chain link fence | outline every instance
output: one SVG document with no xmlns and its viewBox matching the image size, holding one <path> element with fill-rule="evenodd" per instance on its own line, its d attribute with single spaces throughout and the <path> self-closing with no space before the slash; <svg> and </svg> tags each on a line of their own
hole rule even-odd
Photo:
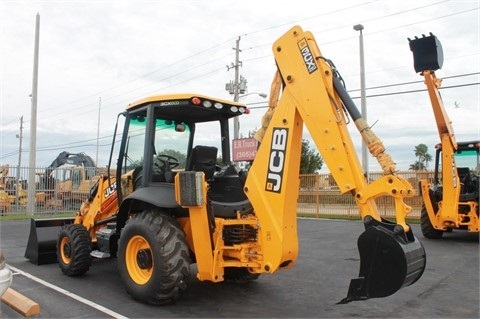
<svg viewBox="0 0 480 319">
<path fill-rule="evenodd" d="M 35 203 L 34 214 L 39 215 L 54 215 L 77 212 L 80 206 L 90 196 L 90 190 L 97 180 L 100 174 L 106 174 L 106 169 L 75 167 L 59 167 L 45 179 L 47 168 L 43 167 L 35 168 Z M 331 174 L 316 174 L 300 175 L 300 189 L 297 208 L 297 215 L 327 218 L 359 218 L 359 213 L 352 194 L 341 194 Z M 29 167 L 10 166 L 8 175 L 2 176 L 0 182 L 0 213 L 4 215 L 15 214 L 22 215 L 27 214 L 28 196 L 28 186 Z M 423 202 L 418 190 L 419 179 L 427 179 L 431 181 L 433 177 L 433 171 L 416 172 L 412 171 L 398 172 L 411 183 L 415 191 L 415 195 L 405 199 L 405 203 L 413 208 L 408 219 L 419 219 L 421 208 Z M 382 216 L 386 218 L 394 217 L 394 211 L 393 198 L 386 196 L 376 199 L 377 206 Z M 370 172 L 369 177 L 372 182 L 381 177 L 382 173 Z"/>
<path fill-rule="evenodd" d="M 90 196 L 90 190 L 102 173 L 102 169 L 76 166 L 64 166 L 56 169 L 49 174 L 45 173 L 51 171 L 46 167 L 39 167 L 35 168 L 34 214 L 38 214 L 53 215 L 76 212 L 80 206 Z M 29 197 L 29 188 L 28 179 L 30 172 L 30 167 L 25 167 L 12 166 L 8 167 L 8 175 L 0 176 L 0 212 L 2 215 L 13 214 L 23 215 L 28 213 Z"/>
<path fill-rule="evenodd" d="M 327 173 L 325 174 L 309 174 L 300 176 L 300 189 L 297 208 L 297 213 L 300 215 L 312 216 L 326 218 L 343 218 L 347 219 L 354 218 L 359 218 L 359 212 L 353 196 L 350 192 L 342 195 L 331 174 Z M 419 181 L 423 179 L 433 180 L 433 171 L 424 171 L 420 172 L 412 171 L 397 172 L 410 182 L 415 192 L 414 196 L 406 198 L 403 201 L 412 208 L 412 212 L 406 217 L 415 220 L 420 219 L 420 214 L 423 201 L 418 189 Z M 390 196 L 384 196 L 376 199 L 377 208 L 382 217 L 387 218 L 395 217 L 394 204 L 394 199 Z M 369 177 L 370 181 L 374 181 L 384 175 L 380 172 L 370 172 Z"/>
</svg>

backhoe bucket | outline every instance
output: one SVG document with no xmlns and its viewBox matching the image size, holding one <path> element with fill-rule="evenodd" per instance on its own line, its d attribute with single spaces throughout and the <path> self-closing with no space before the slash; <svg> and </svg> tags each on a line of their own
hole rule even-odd
<svg viewBox="0 0 480 319">
<path fill-rule="evenodd" d="M 409 39 L 409 45 L 414 57 L 414 68 L 417 73 L 422 72 L 426 70 L 430 70 L 435 71 L 442 68 L 443 62 L 443 50 L 440 42 L 437 37 L 430 33 L 430 36 L 424 36 L 421 38 L 416 37 L 413 40 Z"/>
<path fill-rule="evenodd" d="M 376 298 L 385 297 L 391 295 L 403 287 L 409 286 L 418 280 L 422 275 L 426 265 L 426 256 L 425 251 L 421 243 L 413 234 L 410 229 L 407 233 L 403 232 L 403 228 L 387 221 L 381 222 L 374 220 L 359 237 L 357 243 L 360 255 L 360 268 L 359 277 L 351 280 L 347 297 L 338 303 L 341 304 L 356 300 L 365 300 L 371 298 Z"/>
<path fill-rule="evenodd" d="M 73 223 L 74 218 L 62 218 L 40 219 L 36 220 L 31 218 L 30 231 L 27 246 L 25 253 L 25 257 L 30 260 L 33 264 L 40 265 L 44 264 L 57 263 L 56 244 L 58 235 L 62 226 L 64 225 Z"/>
</svg>

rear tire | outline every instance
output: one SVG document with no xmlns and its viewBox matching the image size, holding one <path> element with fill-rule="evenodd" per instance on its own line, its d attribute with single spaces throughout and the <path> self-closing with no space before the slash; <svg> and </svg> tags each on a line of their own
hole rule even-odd
<svg viewBox="0 0 480 319">
<path fill-rule="evenodd" d="M 439 230 L 434 228 L 429 218 L 425 205 L 423 203 L 421 213 L 421 230 L 424 237 L 430 239 L 440 239 L 442 236 L 444 232 L 443 230 Z"/>
<path fill-rule="evenodd" d="M 118 252 L 118 265 L 120 276 L 129 294 L 135 299 L 142 302 L 155 305 L 169 303 L 177 300 L 186 289 L 190 274 L 190 262 L 189 250 L 184 233 L 175 219 L 159 211 L 146 211 L 134 215 L 129 219 L 120 236 Z"/>
<path fill-rule="evenodd" d="M 90 256 L 91 248 L 91 239 L 90 234 L 84 226 L 79 224 L 70 224 L 62 226 L 62 227 L 57 240 L 57 257 L 61 270 L 65 275 L 72 276 L 77 276 L 85 274 L 90 268 L 92 260 Z"/>
</svg>

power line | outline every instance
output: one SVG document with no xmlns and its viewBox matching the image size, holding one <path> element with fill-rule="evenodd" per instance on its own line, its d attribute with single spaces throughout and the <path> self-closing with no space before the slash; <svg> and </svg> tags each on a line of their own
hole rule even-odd
<svg viewBox="0 0 480 319">
<path fill-rule="evenodd" d="M 218 49 L 218 47 L 223 45 L 232 40 L 228 39 L 220 43 L 200 51 L 160 68 L 142 75 L 109 88 L 101 90 L 88 96 L 53 107 L 47 108 L 47 110 L 52 109 L 57 109 L 61 107 L 79 102 L 91 98 L 99 98 L 97 97 L 103 95 L 107 92 L 112 91 L 126 85 L 137 81 L 145 78 L 160 71 L 164 70 L 181 63 L 191 59 L 194 57 L 198 57 L 198 55 L 202 54 L 214 49 Z M 217 58 L 201 65 L 196 66 L 182 71 L 182 72 L 174 74 L 165 78 L 159 79 L 162 81 L 179 75 L 188 71 L 205 65 L 213 62 L 221 58 Z"/>
<path fill-rule="evenodd" d="M 376 97 L 393 95 L 404 94 L 414 93 L 427 91 L 427 89 L 419 89 L 417 90 L 413 90 L 397 92 L 393 92 L 381 94 L 377 94 L 367 95 L 367 97 L 372 98 Z M 461 87 L 471 86 L 480 84 L 480 82 L 475 82 L 477 83 L 471 83 L 458 85 L 454 85 L 450 86 L 440 87 L 439 90 L 444 89 L 456 88 Z M 357 99 L 361 97 L 359 97 L 352 97 L 352 99 Z"/>
<path fill-rule="evenodd" d="M 49 108 L 46 110 L 54 109 L 56 110 L 64 108 L 64 106 L 83 101 L 92 97 L 98 98 L 98 96 L 106 92 L 109 92 L 140 80 L 158 72 L 196 57 L 200 54 L 206 53 L 217 49 L 225 44 L 230 43 L 232 39 L 227 40 L 206 49 L 197 52 L 185 58 L 179 60 L 166 66 L 162 67 L 133 79 L 120 84 L 79 99 L 54 107 Z M 343 8 L 326 13 L 309 17 L 292 22 L 292 23 L 300 21 L 315 19 L 325 15 L 331 15 L 348 10 L 352 10 L 360 6 L 368 5 L 374 2 L 370 1 L 345 8 Z M 447 1 L 441 1 L 435 3 L 417 7 L 412 9 L 405 10 L 392 13 L 373 18 L 365 21 L 370 21 L 382 19 L 394 15 L 399 15 L 407 13 L 413 10 L 417 10 L 432 6 L 439 5 Z M 222 58 L 220 57 L 195 66 L 186 70 L 185 69 L 172 75 L 167 75 L 158 81 L 164 81 L 172 79 L 179 75 L 214 62 Z M 104 99 L 112 101 L 126 95 L 159 84 L 157 82 L 150 84 L 141 86 L 119 94 Z M 210 75 L 224 69 L 223 67 L 207 72 L 205 72 L 197 76 L 162 87 L 160 90 L 196 79 Z M 412 24 L 424 23 L 426 21 L 441 19 L 474 11 L 480 9 L 477 7 L 471 9 L 435 17 L 429 20 L 423 20 Z M 73 114 L 88 111 L 88 107 L 93 106 L 93 103 L 89 103 L 82 107 L 78 107 L 75 111 L 67 110 L 63 112 L 56 112 L 57 117 L 61 114 Z M 248 33 L 247 35 L 251 35 L 283 26 L 286 24 L 278 25 Z M 325 32 L 339 29 L 346 26 L 343 25 L 320 31 Z M 251 58 L 245 61 L 256 60 L 271 57 L 271 55 L 266 55 L 262 57 Z M 368 88 L 369 90 L 394 86 L 394 84 L 388 85 Z M 392 93 L 386 93 L 384 94 L 370 95 L 367 97 L 374 97 L 394 94 Z M 370 34 L 384 32 L 392 29 L 384 29 L 379 31 L 370 33 Z M 114 103 L 107 104 L 106 108 L 111 107 Z M 338 39 L 333 42 L 339 42 L 346 39 Z M 475 83 L 471 84 L 461 85 L 462 86 L 477 85 Z M 49 116 L 48 119 L 54 119 L 55 116 Z M 405 24 L 403 26 L 413 25 L 411 24 Z M 467 75 L 458 75 L 462 77 Z M 452 87 L 444 87 L 443 89 Z M 350 24 L 347 26 L 350 28 Z M 68 116 L 70 119 L 72 116 Z"/>
<path fill-rule="evenodd" d="M 93 97 L 97 98 L 107 92 L 112 91 L 126 85 L 147 77 L 153 74 L 183 62 L 199 55 L 218 48 L 218 47 L 230 42 L 233 39 L 229 39 L 188 56 L 168 65 L 142 75 L 134 79 L 124 82 L 120 84 L 79 99 L 54 107 L 47 108 L 47 110 L 52 109 L 57 110 L 67 105 L 73 104 Z M 309 20 L 321 17 L 321 16 L 330 15 L 344 11 L 354 9 L 361 6 L 368 5 L 376 1 L 372 1 L 363 3 L 331 11 L 331 12 L 321 14 L 294 21 L 289 24 L 301 21 Z M 426 5 L 381 16 L 366 20 L 367 22 L 390 17 L 395 15 L 399 15 L 424 8 L 441 4 L 448 1 L 446 0 Z M 284 23 L 245 34 L 248 35 L 264 32 L 273 29 L 281 27 L 290 23 Z M 118 98 L 119 96 L 143 89 L 148 86 L 142 86 L 137 88 L 109 98 L 106 98 L 106 100 Z M 467 12 L 478 9 L 478 8 L 472 9 L 450 14 L 445 16 L 433 18 L 438 19 Z M 158 81 L 164 81 L 187 72 L 185 70 L 180 73 L 177 73 L 164 78 Z M 322 30 L 321 32 L 325 32 L 344 28 L 346 25 L 336 27 Z M 72 114 L 70 109 L 64 112 L 56 112 L 56 115 L 69 113 Z M 147 85 L 150 86 L 157 85 L 157 83 Z M 340 39 L 333 42 L 344 41 Z M 209 64 L 215 60 L 204 63 Z M 161 89 L 169 88 L 171 85 L 168 86 Z M 50 116 L 49 119 L 53 119 L 55 117 Z M 384 32 L 387 30 L 382 30 L 378 32 Z M 417 23 L 426 22 L 423 20 Z M 84 110 L 82 106 L 77 109 L 82 109 Z M 369 32 L 372 34 L 376 32 Z M 91 102 L 87 105 L 90 106 Z M 212 72 L 206 73 L 211 74 Z"/>
<path fill-rule="evenodd" d="M 419 89 L 417 90 L 413 90 L 397 92 L 393 92 L 378 94 L 374 94 L 368 95 L 365 97 L 369 98 L 380 97 L 384 96 L 397 95 L 414 93 L 427 91 L 427 89 Z M 478 85 L 480 84 L 480 82 L 473 82 L 475 83 L 470 83 L 440 87 L 439 90 L 449 89 L 454 88 L 471 86 Z M 388 85 L 391 86 L 398 86 L 413 83 L 418 83 L 416 82 L 406 82 L 404 83 Z M 263 106 L 253 107 L 249 107 L 249 109 L 255 109 L 266 108 L 269 106 L 267 105 L 261 105 Z M 251 105 L 262 104 L 266 102 L 257 102 L 255 103 L 250 103 L 246 105 Z M 353 99 L 358 99 L 361 97 L 357 96 L 359 97 L 350 97 Z M 347 92 L 358 91 L 358 89 L 357 89 L 355 90 L 350 90 Z M 373 89 L 371 88 L 366 88 L 366 90 Z"/>
<path fill-rule="evenodd" d="M 406 82 L 395 84 L 390 84 L 386 85 L 378 86 L 367 88 L 369 90 L 383 88 L 392 87 L 402 85 L 407 85 L 411 84 L 424 83 L 424 81 L 423 80 L 420 80 L 416 81 Z M 450 76 L 446 77 L 442 77 L 442 80 L 454 78 L 469 76 L 476 75 L 480 74 L 480 72 L 474 72 L 476 73 L 471 73 L 459 75 Z M 359 90 L 361 89 L 352 89 L 354 90 L 349 90 L 349 92 L 361 91 Z"/>
<path fill-rule="evenodd" d="M 37 152 L 41 152 L 48 151 L 64 149 L 67 145 L 70 148 L 77 148 L 97 145 L 89 144 L 84 143 L 93 142 L 97 139 L 88 139 L 86 140 L 82 140 L 61 144 L 54 145 L 50 145 L 47 147 L 41 147 L 37 149 Z M 412 90 L 397 92 L 393 92 L 377 94 L 372 94 L 365 96 L 368 98 L 373 98 L 378 97 L 395 95 L 408 94 L 427 91 L 426 89 L 420 89 L 416 90 Z M 409 82 L 404 82 L 395 84 L 391 84 L 382 86 L 372 87 L 366 88 L 367 92 L 369 90 L 388 87 L 410 85 L 410 84 L 423 83 L 423 81 L 413 81 Z M 268 106 L 264 101 L 260 102 L 246 103 L 250 110 L 257 109 L 267 108 Z M 471 83 L 467 83 L 463 84 L 440 87 L 439 90 L 478 85 L 480 84 L 480 82 L 475 82 Z M 456 75 L 443 78 L 443 79 L 464 77 L 469 76 L 476 75 L 480 74 L 480 72 L 474 72 L 472 73 Z M 0 158 L 1 159 L 7 158 L 16 155 L 18 155 L 18 151 L 16 151 L 1 155 Z M 113 135 L 109 135 L 98 138 L 101 139 L 111 139 Z M 111 145 L 110 142 L 105 144 L 98 144 L 103 147 Z M 359 91 L 359 89 L 352 90 L 347 91 L 352 92 Z M 361 98 L 359 97 L 352 97 L 353 100 Z M 261 105 L 259 106 L 251 106 L 253 105 Z"/>
<path fill-rule="evenodd" d="M 37 149 L 37 152 L 43 152 L 57 150 L 64 150 L 66 145 L 70 149 L 80 148 L 85 147 L 92 147 L 97 145 L 95 144 L 85 144 L 71 145 L 73 144 L 91 142 L 95 139 L 89 139 L 87 140 L 83 140 L 71 143 L 52 145 L 48 147 L 41 148 Z M 425 89 L 419 89 L 417 90 L 412 90 L 406 91 L 385 93 L 379 94 L 367 95 L 366 98 L 372 98 L 386 96 L 408 94 L 421 92 L 428 91 Z M 447 89 L 470 86 L 479 85 L 480 82 L 474 82 L 476 83 L 471 83 L 456 85 L 447 86 L 439 88 L 440 90 Z M 252 107 L 251 105 L 263 104 L 266 102 L 255 102 L 251 103 L 246 103 L 250 110 L 268 108 L 268 105 L 254 106 Z M 14 156 L 19 154 L 18 151 L 14 151 L 0 156 L 0 159 L 3 159 Z M 110 142 L 103 144 L 99 144 L 99 146 L 104 147 L 111 146 Z M 99 139 L 111 139 L 112 135 L 101 137 Z M 411 82 L 406 82 L 395 85 L 398 86 L 413 83 Z M 359 97 L 352 97 L 353 100 L 361 98 Z M 368 88 L 365 90 L 372 89 L 373 88 Z"/>
</svg>

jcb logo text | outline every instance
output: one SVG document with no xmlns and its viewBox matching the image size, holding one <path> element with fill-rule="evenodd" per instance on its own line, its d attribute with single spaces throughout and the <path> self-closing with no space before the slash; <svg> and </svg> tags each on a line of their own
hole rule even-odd
<svg viewBox="0 0 480 319">
<path fill-rule="evenodd" d="M 282 184 L 283 173 L 285 161 L 285 156 L 287 144 L 288 136 L 288 129 L 282 128 L 274 128 L 273 131 L 272 142 L 270 152 L 268 170 L 266 185 L 266 190 L 268 191 L 280 193 Z"/>
</svg>

